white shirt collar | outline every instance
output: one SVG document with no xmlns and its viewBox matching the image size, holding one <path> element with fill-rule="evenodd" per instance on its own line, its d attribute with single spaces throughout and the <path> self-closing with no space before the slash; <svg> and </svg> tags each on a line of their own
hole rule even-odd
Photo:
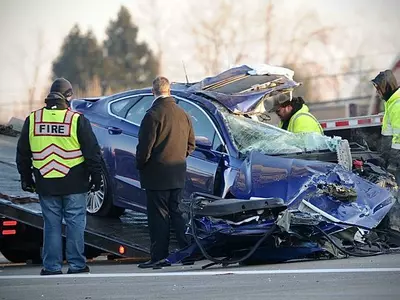
<svg viewBox="0 0 400 300">
<path fill-rule="evenodd" d="M 167 95 L 160 95 L 154 99 L 152 103 L 152 106 L 155 102 L 155 101 L 161 98 L 166 98 L 170 96 Z"/>
</svg>

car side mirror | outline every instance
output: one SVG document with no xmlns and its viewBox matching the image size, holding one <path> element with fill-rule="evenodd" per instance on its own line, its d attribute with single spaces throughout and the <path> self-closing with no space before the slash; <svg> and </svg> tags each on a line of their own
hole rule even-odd
<svg viewBox="0 0 400 300">
<path fill-rule="evenodd" d="M 212 143 L 207 137 L 201 136 L 196 136 L 195 139 L 196 148 L 198 148 L 202 150 L 211 150 L 212 148 Z"/>
</svg>

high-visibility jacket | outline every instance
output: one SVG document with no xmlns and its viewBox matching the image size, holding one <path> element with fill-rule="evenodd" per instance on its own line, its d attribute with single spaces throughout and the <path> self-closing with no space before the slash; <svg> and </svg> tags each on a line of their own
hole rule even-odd
<svg viewBox="0 0 400 300">
<path fill-rule="evenodd" d="M 288 124 L 287 131 L 295 133 L 312 132 L 323 134 L 323 130 L 320 124 L 316 118 L 310 113 L 309 114 L 309 109 L 307 105 L 303 104 L 301 109 L 296 112 L 290 119 Z M 281 121 L 278 127 L 283 128 L 283 122 Z"/>
<path fill-rule="evenodd" d="M 385 111 L 382 126 L 381 134 L 385 136 L 392 136 L 392 149 L 400 149 L 400 89 L 396 89 L 398 90 L 384 103 Z"/>
<path fill-rule="evenodd" d="M 65 177 L 69 172 L 71 168 L 84 162 L 85 160 L 81 151 L 77 135 L 77 122 L 79 117 L 78 113 L 73 112 L 68 109 L 60 110 L 54 110 L 43 108 L 30 114 L 29 119 L 29 141 L 32 154 L 32 164 L 34 168 L 38 169 L 43 178 L 58 178 Z"/>
</svg>

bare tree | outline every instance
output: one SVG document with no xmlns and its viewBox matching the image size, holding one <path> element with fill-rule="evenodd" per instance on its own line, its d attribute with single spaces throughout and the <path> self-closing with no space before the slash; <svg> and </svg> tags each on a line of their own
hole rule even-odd
<svg viewBox="0 0 400 300">
<path fill-rule="evenodd" d="M 213 1 L 209 6 L 212 11 L 202 15 L 202 19 L 194 20 L 191 28 L 191 32 L 195 42 L 195 53 L 197 59 L 208 75 L 219 73 L 224 68 L 241 63 L 245 60 L 260 62 L 260 57 L 264 57 L 263 61 L 268 64 L 279 64 L 290 67 L 295 70 L 295 79 L 303 82 L 303 87 L 299 90 L 309 98 L 318 99 L 322 95 L 318 93 L 319 88 L 313 88 L 309 74 L 321 72 L 323 66 L 315 62 L 314 57 L 310 60 L 309 52 L 314 51 L 320 55 L 323 54 L 329 58 L 334 57 L 330 51 L 331 39 L 336 29 L 332 27 L 322 25 L 316 13 L 311 10 L 307 10 L 301 15 L 297 10 L 295 15 L 288 18 L 287 10 L 282 8 L 280 2 L 268 0 L 257 2 L 260 6 L 255 3 L 243 9 L 243 4 L 225 0 Z M 325 78 L 325 84 L 337 88 L 337 82 L 335 78 Z M 264 56 L 260 53 L 264 45 Z M 308 82 L 304 82 L 305 78 Z"/>
<path fill-rule="evenodd" d="M 274 16 L 273 12 L 274 8 L 272 1 L 268 1 L 266 8 L 266 14 L 265 18 L 266 22 L 265 27 L 265 35 L 264 33 L 265 38 L 265 42 L 266 50 L 265 48 L 266 53 L 266 57 L 265 61 L 268 62 L 272 60 L 271 40 L 273 25 L 272 27 L 272 23 Z"/>
<path fill-rule="evenodd" d="M 310 72 L 320 70 L 320 66 L 314 62 L 307 63 L 298 68 L 300 64 L 304 63 L 300 58 L 308 43 L 313 40 L 313 36 L 317 36 L 322 40 L 326 37 L 323 35 L 327 30 L 327 28 L 319 28 L 318 30 L 304 33 L 308 29 L 305 22 L 314 17 L 310 12 L 307 12 L 295 22 L 293 29 L 289 32 L 288 37 L 280 29 L 284 23 L 287 28 L 286 24 L 275 11 L 280 11 L 276 7 L 276 2 L 268 0 L 265 9 L 264 37 L 265 51 L 265 62 L 269 63 L 276 60 L 281 61 L 282 65 L 295 71 L 295 80 L 302 82 L 301 86 L 294 91 L 294 96 L 302 96 L 308 99 L 313 97 L 312 83 L 307 77 Z"/>
<path fill-rule="evenodd" d="M 41 71 L 44 63 L 45 63 L 46 59 L 44 57 L 44 52 L 43 54 L 45 44 L 44 41 L 44 36 L 43 31 L 40 31 L 37 36 L 37 42 L 33 60 L 33 66 L 32 64 L 33 70 L 32 79 L 31 79 L 29 88 L 28 89 L 28 96 L 29 110 L 31 111 L 33 108 L 34 103 L 36 95 L 37 87 L 40 74 Z"/>
<path fill-rule="evenodd" d="M 323 70 L 323 66 L 314 60 L 310 61 L 306 58 L 307 51 L 313 51 L 316 53 L 323 53 L 331 59 L 333 56 L 329 49 L 335 28 L 327 26 L 322 26 L 315 12 L 307 10 L 301 15 L 291 18 L 294 22 L 285 21 L 282 16 L 278 16 L 276 5 L 270 0 L 265 5 L 265 21 L 264 30 L 265 52 L 265 61 L 268 63 L 272 61 L 280 61 L 282 65 L 289 67 L 295 71 L 295 79 L 304 83 L 295 93 L 310 99 L 317 99 L 321 98 L 320 89 L 315 86 L 317 82 L 312 83 L 311 74 L 319 74 Z M 338 83 L 336 79 L 332 77 L 324 77 L 323 81 L 325 85 L 330 85 L 333 89 L 337 89 Z M 289 26 L 292 22 L 293 27 Z"/>
<path fill-rule="evenodd" d="M 26 93 L 27 97 L 26 101 L 27 105 L 27 110 L 32 111 L 34 108 L 37 94 L 41 92 L 38 88 L 40 77 L 42 73 L 45 63 L 49 61 L 50 57 L 45 55 L 45 47 L 46 43 L 44 34 L 43 30 L 39 30 L 36 34 L 35 41 L 33 48 L 27 47 L 16 47 L 16 56 L 14 64 L 21 75 L 23 82 L 27 87 Z"/>
<path fill-rule="evenodd" d="M 138 17 L 143 16 L 147 16 L 144 20 L 148 25 L 152 33 L 151 35 L 153 42 L 155 50 L 155 56 L 158 62 L 158 67 L 157 74 L 163 74 L 164 70 L 164 59 L 165 47 L 167 47 L 167 43 L 165 43 L 165 39 L 166 33 L 171 27 L 170 23 L 167 19 L 169 10 L 168 11 L 169 5 L 165 5 L 165 1 L 155 0 L 146 0 L 143 5 L 139 5 L 140 16 L 138 13 Z"/>
<path fill-rule="evenodd" d="M 223 63 L 232 65 L 238 64 L 246 58 L 247 54 L 244 50 L 246 45 L 244 37 L 246 32 L 243 30 L 242 25 L 247 23 L 248 15 L 244 9 L 238 10 L 235 3 L 224 0 L 218 2 L 217 8 L 215 4 L 210 6 L 214 13 L 206 18 L 194 21 L 191 29 L 191 33 L 195 41 L 195 55 L 207 74 L 215 74 L 221 71 L 223 67 Z"/>
</svg>

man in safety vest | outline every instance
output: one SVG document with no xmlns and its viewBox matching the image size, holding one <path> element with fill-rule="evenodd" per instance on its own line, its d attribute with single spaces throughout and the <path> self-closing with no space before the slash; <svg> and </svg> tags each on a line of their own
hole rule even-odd
<svg viewBox="0 0 400 300">
<path fill-rule="evenodd" d="M 62 236 L 62 219 L 66 221 L 66 257 L 69 265 L 68 274 L 90 272 L 84 253 L 84 233 L 86 222 L 86 199 L 89 189 L 99 190 L 101 185 L 101 158 L 100 149 L 89 122 L 83 115 L 69 110 L 69 101 L 73 94 L 72 86 L 69 81 L 63 78 L 58 78 L 53 82 L 49 94 L 45 100 L 46 107 L 33 112 L 26 118 L 18 143 L 16 160 L 21 179 L 21 184 L 23 191 L 38 192 L 44 223 L 43 269 L 40 274 L 45 275 L 62 274 L 63 253 Z M 35 178 L 34 182 L 32 172 Z"/>
<path fill-rule="evenodd" d="M 308 133 L 313 132 L 323 134 L 323 130 L 320 124 L 314 116 L 309 112 L 309 108 L 301 97 L 293 97 L 293 99 L 289 93 L 283 93 L 277 95 L 273 97 L 273 108 L 268 112 L 274 112 L 278 115 L 281 120 L 278 126 L 281 128 L 293 133 Z"/>
<path fill-rule="evenodd" d="M 400 88 L 394 75 L 391 70 L 385 70 L 384 72 L 380 72 L 372 81 L 379 97 L 385 101 L 384 104 L 385 109 L 381 132 L 382 136 L 381 151 L 383 157 L 389 170 L 393 170 L 394 174 L 399 185 L 400 181 L 400 115 Z"/>
</svg>

